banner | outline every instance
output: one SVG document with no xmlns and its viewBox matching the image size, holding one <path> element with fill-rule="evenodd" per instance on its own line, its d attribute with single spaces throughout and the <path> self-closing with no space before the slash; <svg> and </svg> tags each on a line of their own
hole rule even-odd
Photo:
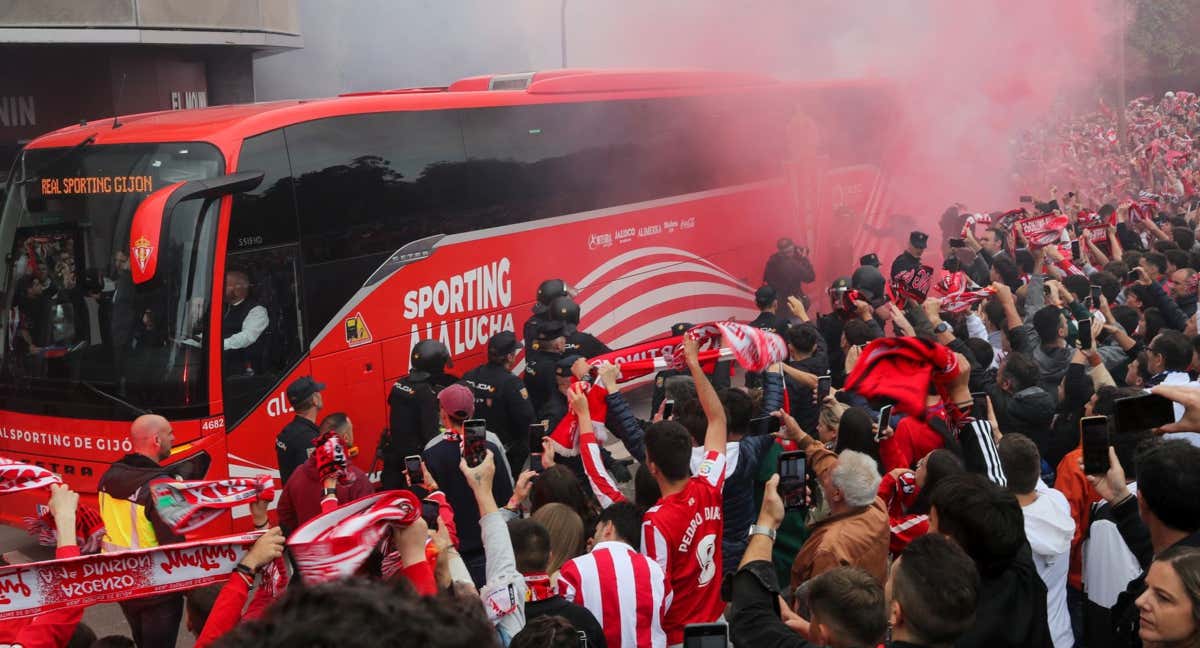
<svg viewBox="0 0 1200 648">
<path fill-rule="evenodd" d="M 0 495 L 48 487 L 52 485 L 62 483 L 60 478 L 52 472 L 42 467 L 0 457 Z"/>
<path fill-rule="evenodd" d="M 187 481 L 155 481 L 150 486 L 154 504 L 161 517 L 175 533 L 182 534 L 190 533 L 219 518 L 228 509 L 258 500 L 270 502 L 274 500 L 274 481 L 270 475 L 263 474 L 253 478 L 233 478 L 217 480 Z"/>
<path fill-rule="evenodd" d="M 132 599 L 192 589 L 225 581 L 260 533 L 251 533 L 130 551 L 96 554 L 0 568 L 0 620 L 25 618 L 56 610 Z"/>
</svg>

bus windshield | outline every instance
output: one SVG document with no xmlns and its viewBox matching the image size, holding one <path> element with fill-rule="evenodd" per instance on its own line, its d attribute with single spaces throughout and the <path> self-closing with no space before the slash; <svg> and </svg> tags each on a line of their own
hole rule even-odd
<svg viewBox="0 0 1200 648">
<path fill-rule="evenodd" d="M 15 162 L 0 223 L 0 248 L 8 255 L 0 268 L 4 307 L 0 320 L 5 334 L 0 356 L 0 410 L 106 420 L 129 420 L 146 410 L 177 419 L 207 415 L 206 335 L 213 276 L 212 265 L 218 203 L 197 200 L 180 203 L 161 234 L 158 269 L 152 281 L 135 286 L 130 274 L 130 225 L 137 206 L 151 192 L 176 182 L 215 177 L 223 172 L 223 158 L 215 146 L 199 143 L 107 145 L 94 147 L 87 139 L 70 148 L 26 150 Z"/>
</svg>

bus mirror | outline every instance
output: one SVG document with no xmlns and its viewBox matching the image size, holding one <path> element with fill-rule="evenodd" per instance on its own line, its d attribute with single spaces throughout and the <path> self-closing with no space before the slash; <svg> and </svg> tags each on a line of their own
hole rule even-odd
<svg viewBox="0 0 1200 648">
<path fill-rule="evenodd" d="M 156 272 L 161 233 L 169 224 L 172 212 L 181 202 L 198 199 L 213 200 L 225 196 L 252 190 L 261 183 L 265 173 L 259 171 L 246 171 L 214 178 L 174 183 L 151 193 L 138 206 L 131 222 L 129 252 L 132 279 L 135 284 L 143 284 L 154 278 Z"/>
</svg>

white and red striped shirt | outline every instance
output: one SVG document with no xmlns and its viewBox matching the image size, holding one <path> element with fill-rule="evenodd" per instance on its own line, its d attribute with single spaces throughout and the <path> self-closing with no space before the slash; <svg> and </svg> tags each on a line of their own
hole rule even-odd
<svg viewBox="0 0 1200 648">
<path fill-rule="evenodd" d="M 691 623 L 712 623 L 719 619 L 725 608 L 720 596 L 721 579 L 719 571 L 723 530 L 723 501 L 722 492 L 725 479 L 725 457 L 723 453 L 709 450 L 682 491 L 664 497 L 644 515 L 642 531 L 642 551 L 662 567 L 673 595 L 673 604 L 664 615 L 664 624 L 670 645 L 682 643 L 684 626 Z"/>
<path fill-rule="evenodd" d="M 565 599 L 587 608 L 602 625 L 607 645 L 611 648 L 666 648 L 667 639 L 661 620 L 671 603 L 671 595 L 662 567 L 624 542 L 610 541 L 596 544 L 590 553 L 574 558 L 563 565 L 558 576 L 557 584 L 560 595 Z"/>
</svg>

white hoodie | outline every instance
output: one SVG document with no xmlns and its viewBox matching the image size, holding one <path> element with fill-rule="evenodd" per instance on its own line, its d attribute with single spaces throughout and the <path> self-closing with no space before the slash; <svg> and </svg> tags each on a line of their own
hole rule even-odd
<svg viewBox="0 0 1200 648">
<path fill-rule="evenodd" d="M 1023 508 L 1025 531 L 1032 550 L 1034 564 L 1047 589 L 1048 624 L 1055 648 L 1073 648 L 1074 640 L 1066 598 L 1066 589 L 1070 547 L 1075 527 L 1068 502 L 1062 493 L 1046 486 L 1039 480 L 1037 489 L 1038 499 Z"/>
</svg>

